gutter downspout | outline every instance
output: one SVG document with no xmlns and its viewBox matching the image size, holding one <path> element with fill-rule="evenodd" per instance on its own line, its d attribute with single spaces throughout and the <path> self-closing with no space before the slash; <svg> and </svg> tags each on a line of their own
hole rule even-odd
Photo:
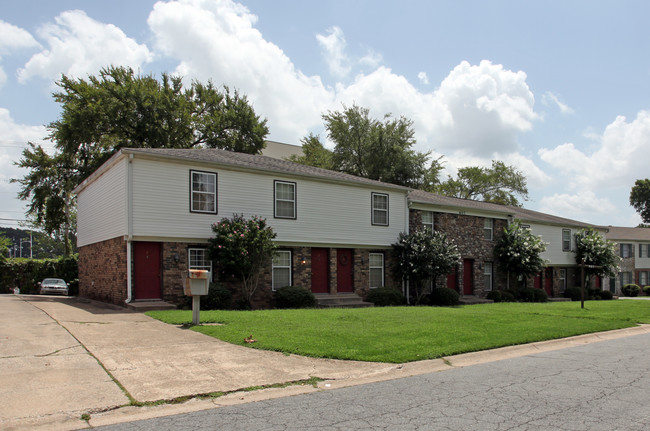
<svg viewBox="0 0 650 431">
<path fill-rule="evenodd" d="M 409 234 L 410 209 L 410 205 L 408 197 L 411 191 L 409 191 L 405 197 L 405 203 L 406 213 L 404 231 Z M 410 285 L 408 279 L 405 283 L 403 279 L 402 284 L 402 290 L 406 292 L 407 305 L 410 305 Z"/>
<path fill-rule="evenodd" d="M 133 191 L 132 187 L 133 181 L 133 168 L 132 166 L 133 154 L 129 154 L 129 157 L 127 165 L 127 182 L 126 186 L 127 190 L 127 206 L 126 210 L 127 222 L 126 252 L 127 260 L 126 264 L 127 276 L 127 297 L 125 301 L 127 303 L 132 302 L 132 250 L 133 228 L 133 219 L 132 215 L 133 199 Z"/>
</svg>

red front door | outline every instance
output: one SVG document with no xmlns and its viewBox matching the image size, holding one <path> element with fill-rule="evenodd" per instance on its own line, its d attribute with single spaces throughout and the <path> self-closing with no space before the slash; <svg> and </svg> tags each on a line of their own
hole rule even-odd
<svg viewBox="0 0 650 431">
<path fill-rule="evenodd" d="M 553 292 L 552 285 L 553 287 L 553 268 L 547 268 L 545 269 L 545 273 L 544 282 L 545 290 L 548 296 L 551 296 Z"/>
<path fill-rule="evenodd" d="M 153 299 L 161 299 L 161 247 L 160 243 L 150 242 L 133 242 L 134 251 L 134 278 L 133 282 L 134 294 L 134 299 L 138 300 Z"/>
<path fill-rule="evenodd" d="M 457 291 L 458 284 L 457 275 L 457 267 L 454 267 L 452 271 L 452 272 L 447 275 L 447 288 L 449 288 Z"/>
<path fill-rule="evenodd" d="M 329 264 L 328 253 L 328 249 L 324 248 L 311 248 L 311 291 L 314 293 L 329 293 L 328 278 L 328 270 Z"/>
<path fill-rule="evenodd" d="M 337 293 L 349 293 L 353 292 L 353 257 L 351 249 L 337 249 Z"/>
<path fill-rule="evenodd" d="M 474 269 L 473 271 L 474 260 L 470 259 L 465 259 L 463 262 L 464 269 L 463 278 L 463 295 L 472 295 L 474 286 Z"/>
</svg>

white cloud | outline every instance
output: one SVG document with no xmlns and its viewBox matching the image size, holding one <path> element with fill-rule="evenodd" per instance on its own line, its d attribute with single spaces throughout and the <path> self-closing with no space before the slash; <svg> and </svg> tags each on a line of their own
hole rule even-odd
<svg viewBox="0 0 650 431">
<path fill-rule="evenodd" d="M 420 82 L 425 85 L 429 85 L 429 80 L 427 75 L 426 72 L 419 72 L 417 76 Z"/>
<path fill-rule="evenodd" d="M 52 148 L 51 142 L 44 142 L 43 139 L 47 132 L 44 126 L 32 126 L 15 123 L 8 109 L 0 108 L 0 153 L 0 197 L 3 202 L 0 212 L 0 217 L 5 218 L 22 218 L 22 213 L 24 210 L 22 202 L 15 199 L 19 190 L 19 185 L 15 183 L 10 183 L 10 179 L 23 177 L 26 172 L 14 165 L 14 161 L 18 161 L 21 157 L 23 149 L 27 147 L 28 141 L 38 144 L 42 144 L 47 150 Z"/>
<path fill-rule="evenodd" d="M 607 218 L 611 220 L 611 214 L 616 213 L 617 208 L 608 198 L 599 198 L 593 191 L 583 191 L 576 194 L 554 194 L 550 196 L 543 197 L 540 202 L 539 210 L 546 213 L 559 215 L 570 218 L 580 220 L 597 220 L 601 218 Z"/>
<path fill-rule="evenodd" d="M 19 72 L 19 81 L 24 83 L 32 77 L 37 76 L 49 79 L 58 79 L 62 73 L 74 77 L 83 77 L 89 74 L 95 74 L 103 67 L 114 65 L 128 66 L 138 70 L 142 64 L 152 60 L 152 56 L 147 47 L 126 36 L 124 32 L 116 26 L 99 22 L 87 16 L 82 10 L 65 11 L 55 18 L 55 23 L 46 24 L 39 29 L 38 34 L 45 41 L 49 48 L 33 56 Z"/>
<path fill-rule="evenodd" d="M 0 20 L 0 56 L 5 55 L 13 51 L 34 48 L 41 46 L 39 44 L 28 31 L 8 23 Z M 0 66 L 0 88 L 7 82 L 7 76 L 3 68 Z"/>
<path fill-rule="evenodd" d="M 359 64 L 367 69 L 372 69 L 377 68 L 381 64 L 383 60 L 383 56 L 379 53 L 373 50 L 369 50 L 366 55 L 359 59 Z"/>
<path fill-rule="evenodd" d="M 348 58 L 345 53 L 346 43 L 342 30 L 339 27 L 335 26 L 327 30 L 327 35 L 319 34 L 316 37 L 318 42 L 321 46 L 324 56 L 328 64 L 331 73 L 338 78 L 342 78 L 348 75 L 351 69 Z"/>
<path fill-rule="evenodd" d="M 632 122 L 628 122 L 624 116 L 617 117 L 614 122 L 608 125 L 600 137 L 599 146 L 592 152 L 588 153 L 579 149 L 572 143 L 563 144 L 551 149 L 542 148 L 539 152 L 541 159 L 560 171 L 567 177 L 566 182 L 570 187 L 591 190 L 620 187 L 630 187 L 636 179 L 648 177 L 647 161 L 650 160 L 650 111 L 640 111 Z"/>
<path fill-rule="evenodd" d="M 558 97 L 554 94 L 550 92 L 546 92 L 542 98 L 542 103 L 547 106 L 553 106 L 551 105 L 557 106 L 562 114 L 573 114 L 574 110 L 570 107 L 564 103 L 560 101 Z"/>
</svg>

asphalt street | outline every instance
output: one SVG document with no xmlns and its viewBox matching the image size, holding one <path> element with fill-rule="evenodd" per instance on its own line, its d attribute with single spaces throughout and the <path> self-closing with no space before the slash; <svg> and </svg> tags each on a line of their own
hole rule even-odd
<svg viewBox="0 0 650 431">
<path fill-rule="evenodd" d="M 406 378 L 283 398 L 96 428 L 105 431 L 150 430 L 344 430 L 550 430 L 650 430 L 650 333 L 564 349 Z"/>
</svg>

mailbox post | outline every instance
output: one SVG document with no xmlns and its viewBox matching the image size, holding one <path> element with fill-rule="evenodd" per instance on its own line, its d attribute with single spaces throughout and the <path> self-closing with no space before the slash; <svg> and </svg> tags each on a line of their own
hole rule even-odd
<svg viewBox="0 0 650 431">
<path fill-rule="evenodd" d="M 200 324 L 200 320 L 199 316 L 200 312 L 200 295 L 208 295 L 209 275 L 209 271 L 205 270 L 196 270 L 190 269 L 186 280 L 185 293 L 188 296 L 192 296 L 192 322 L 195 326 Z"/>
</svg>

